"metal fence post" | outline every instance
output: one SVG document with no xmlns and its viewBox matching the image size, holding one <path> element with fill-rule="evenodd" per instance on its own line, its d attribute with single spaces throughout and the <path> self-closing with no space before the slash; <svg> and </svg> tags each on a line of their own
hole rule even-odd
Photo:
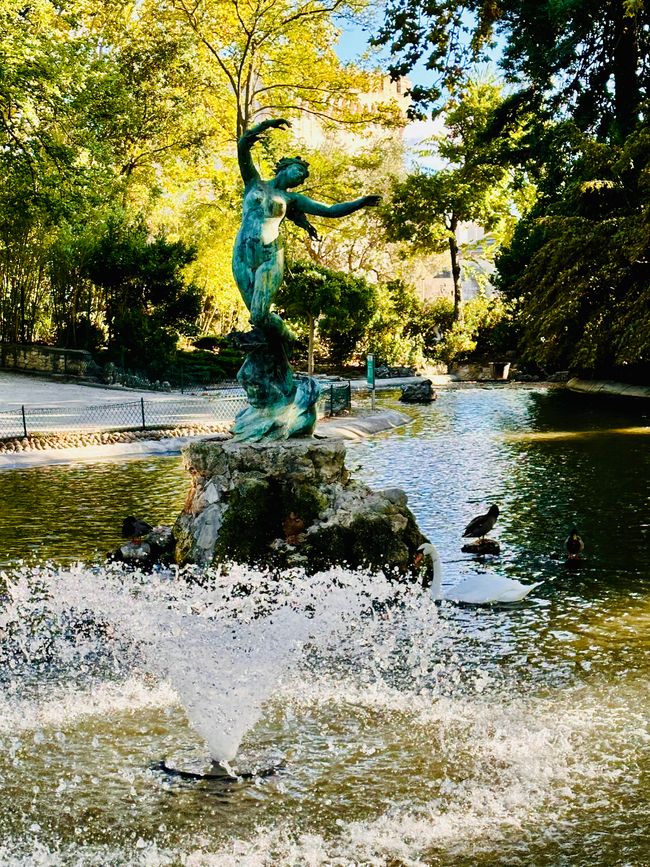
<svg viewBox="0 0 650 867">
<path fill-rule="evenodd" d="M 23 404 L 21 407 L 22 412 L 22 416 L 24 435 L 26 439 L 28 436 L 27 428 L 26 423 L 25 408 Z"/>
<path fill-rule="evenodd" d="M 142 429 L 144 430 L 146 429 L 145 412 L 144 404 L 144 400 L 145 399 L 141 398 L 141 407 L 142 425 Z"/>
</svg>

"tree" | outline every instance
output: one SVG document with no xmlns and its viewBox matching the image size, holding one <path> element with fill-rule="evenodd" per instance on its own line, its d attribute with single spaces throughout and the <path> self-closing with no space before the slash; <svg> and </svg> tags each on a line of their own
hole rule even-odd
<svg viewBox="0 0 650 867">
<path fill-rule="evenodd" d="M 130 224 L 119 214 L 109 221 L 88 258 L 85 270 L 89 279 L 104 291 L 109 350 L 130 366 L 161 376 L 172 360 L 180 334 L 191 335 L 196 333 L 195 323 L 200 307 L 200 296 L 195 287 L 186 285 L 182 275 L 183 269 L 194 259 L 194 250 L 180 241 L 171 242 L 163 237 L 151 239 L 144 223 Z"/>
<path fill-rule="evenodd" d="M 127 27 L 119 14 L 108 26 L 105 7 L 89 12 L 84 3 L 69 3 L 63 10 L 46 0 L 37 0 L 27 5 L 9 0 L 0 8 L 0 34 L 4 49 L 0 58 L 0 335 L 3 340 L 26 342 L 57 337 L 77 346 L 81 327 L 95 344 L 104 312 L 97 288 L 82 274 L 85 254 L 101 230 L 114 200 L 146 206 L 165 162 L 196 142 L 191 104 L 183 99 L 193 88 L 177 41 L 153 28 L 142 3 L 139 17 L 127 16 Z M 136 177 L 140 191 L 133 195 Z M 186 78 L 188 92 L 179 83 Z"/>
<path fill-rule="evenodd" d="M 439 111 L 445 89 L 455 90 L 473 63 L 490 56 L 497 34 L 504 44 L 501 63 L 510 81 L 524 88 L 539 109 L 547 97 L 551 111 L 570 115 L 582 129 L 624 137 L 637 123 L 641 101 L 650 84 L 650 69 L 646 60 L 650 49 L 650 7 L 641 0 L 620 0 L 557 2 L 551 0 L 502 0 L 498 3 L 481 0 L 445 0 L 433 3 L 428 0 L 391 0 L 386 9 L 384 22 L 375 39 L 377 44 L 389 46 L 391 51 L 391 72 L 395 75 L 407 75 L 418 61 L 424 60 L 435 77 L 433 85 L 413 88 L 416 110 L 431 107 Z"/>
<path fill-rule="evenodd" d="M 394 182 L 391 201 L 383 212 L 388 240 L 407 242 L 412 249 L 439 252 L 447 247 L 449 251 L 454 290 L 454 316 L 457 321 L 461 314 L 461 293 L 459 251 L 456 232 L 461 222 L 475 221 L 493 234 L 482 243 L 482 255 L 487 257 L 493 254 L 496 244 L 515 221 L 511 214 L 514 196 L 513 177 L 484 135 L 493 113 L 501 103 L 501 89 L 493 82 L 472 80 L 449 102 L 445 114 L 446 135 L 434 138 L 434 153 L 449 166 L 434 172 L 420 169 L 403 180 Z"/>
<path fill-rule="evenodd" d="M 50 289 L 48 269 L 51 252 L 61 226 L 68 221 L 83 221 L 97 204 L 98 198 L 110 185 L 110 171 L 88 159 L 82 159 L 77 141 L 83 122 L 73 104 L 91 60 L 89 46 L 85 37 L 72 29 L 68 15 L 61 14 L 48 2 L 41 0 L 27 6 L 10 0 L 0 8 L 0 37 L 3 47 L 0 57 L 0 336 L 3 341 L 28 342 L 50 336 Z"/>
<path fill-rule="evenodd" d="M 628 378 L 634 369 L 644 370 L 646 378 L 650 369 L 650 294 L 648 290 L 648 263 L 650 259 L 650 197 L 646 178 L 650 167 L 650 135 L 646 129 L 639 129 L 622 146 L 599 144 L 582 134 L 582 146 L 574 134 L 570 170 L 564 171 L 564 182 L 552 197 L 549 190 L 541 203 L 519 222 L 511 244 L 502 250 L 497 260 L 497 286 L 517 304 L 522 333 L 521 348 L 524 357 L 545 367 L 570 368 L 603 376 Z"/>
<path fill-rule="evenodd" d="M 181 156 L 191 159 L 205 144 L 210 133 L 210 126 L 203 105 L 202 71 L 193 54 L 193 43 L 180 27 L 172 27 L 152 0 L 126 2 L 121 7 L 121 14 L 116 15 L 113 3 L 101 0 L 95 15 L 83 15 L 82 20 L 89 31 L 88 40 L 93 48 L 92 59 L 75 102 L 75 108 L 89 119 L 83 131 L 82 144 L 98 158 L 111 164 L 121 191 L 121 206 L 132 205 L 135 210 L 146 210 L 152 193 L 156 193 L 162 171 Z"/>
<path fill-rule="evenodd" d="M 339 33 L 334 23 L 334 16 L 345 12 L 353 14 L 361 9 L 363 0 L 276 0 L 270 3 L 260 0 L 245 2 L 241 0 L 165 0 L 164 10 L 183 22 L 195 36 L 197 48 L 205 70 L 209 72 L 209 87 L 217 108 L 216 115 L 221 121 L 228 136 L 240 137 L 251 125 L 270 115 L 293 117 L 306 113 L 328 122 L 344 122 L 359 125 L 382 118 L 395 121 L 400 119 L 389 106 L 365 108 L 358 102 L 358 92 L 366 89 L 369 76 L 354 66 L 341 64 L 334 49 Z"/>
<path fill-rule="evenodd" d="M 290 265 L 276 299 L 277 306 L 290 321 L 306 324 L 308 336 L 308 374 L 313 374 L 314 367 L 313 360 L 316 332 L 326 342 L 335 363 L 341 365 L 349 358 L 362 338 L 372 318 L 375 308 L 375 290 L 363 279 L 329 269 L 312 263 L 296 262 Z"/>
</svg>

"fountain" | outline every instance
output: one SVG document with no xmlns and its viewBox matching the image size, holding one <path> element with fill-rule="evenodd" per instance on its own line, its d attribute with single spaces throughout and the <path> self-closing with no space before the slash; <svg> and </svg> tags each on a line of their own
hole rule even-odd
<svg viewBox="0 0 650 867">
<path fill-rule="evenodd" d="M 397 605 L 407 608 L 417 602 L 435 619 L 435 609 L 414 585 L 397 588 L 386 577 L 336 569 L 310 576 L 299 570 L 272 576 L 232 563 L 227 570 L 201 570 L 201 585 L 196 584 L 196 572 L 180 576 L 177 569 L 152 574 L 122 569 L 117 563 L 99 571 L 79 564 L 71 569 L 48 567 L 18 570 L 10 578 L 0 621 L 5 671 L 11 674 L 16 691 L 30 690 L 37 674 L 46 668 L 63 681 L 108 676 L 126 677 L 141 669 L 172 686 L 192 727 L 206 743 L 211 762 L 201 761 L 208 769 L 196 771 L 196 763 L 185 766 L 164 759 L 152 767 L 185 779 L 209 779 L 224 782 L 268 776 L 274 772 L 275 764 L 235 772 L 231 766 L 244 736 L 259 720 L 264 706 L 307 655 L 339 653 L 349 636 L 372 632 L 376 640 L 387 631 L 399 633 L 388 612 Z M 358 652 L 345 655 L 349 663 Z"/>
<path fill-rule="evenodd" d="M 419 588 L 397 589 L 392 579 L 414 579 L 416 549 L 425 540 L 399 489 L 376 492 L 349 477 L 342 443 L 322 443 L 312 439 L 319 387 L 314 378 L 295 379 L 288 361 L 293 334 L 270 307 L 283 278 L 283 254 L 278 231 L 285 216 L 314 235 L 307 213 L 338 218 L 379 202 L 376 195 L 328 207 L 290 190 L 308 177 L 308 166 L 300 157 L 281 159 L 272 180 L 263 182 L 251 159 L 251 147 L 266 130 L 287 126 L 285 120 L 266 120 L 244 134 L 238 142 L 239 163 L 245 186 L 242 223 L 234 248 L 233 273 L 250 314 L 252 330 L 236 337 L 249 351 L 238 376 L 250 403 L 236 418 L 232 441 L 202 441 L 185 452 L 193 487 L 174 529 L 177 562 L 191 568 L 181 574 L 177 568 L 148 574 L 113 563 L 99 576 L 82 566 L 69 570 L 40 569 L 8 583 L 9 601 L 0 626 L 10 633 L 14 666 L 21 654 L 32 661 L 42 652 L 44 666 L 65 676 L 72 663 L 86 671 L 103 662 L 129 672 L 134 662 L 173 688 L 194 730 L 207 745 L 209 760 L 200 760 L 205 769 L 167 759 L 155 763 L 156 769 L 185 780 L 208 779 L 222 783 L 268 775 L 276 765 L 266 762 L 236 773 L 231 767 L 245 734 L 259 722 L 263 707 L 306 655 L 323 653 L 332 639 L 339 648 L 347 635 L 362 632 L 372 623 L 375 635 L 392 619 L 390 612 L 407 591 L 419 596 Z M 47 624 L 45 645 L 28 624 Z"/>
<path fill-rule="evenodd" d="M 192 489 L 174 529 L 177 562 L 206 565 L 229 560 L 266 565 L 280 570 L 299 566 L 311 573 L 337 564 L 386 570 L 401 578 L 414 575 L 417 549 L 425 540 L 407 506 L 406 494 L 396 489 L 378 493 L 350 478 L 345 466 L 343 444 L 313 441 L 319 385 L 311 376 L 295 380 L 288 360 L 294 335 L 271 307 L 284 275 L 284 256 L 279 237 L 280 226 L 285 216 L 316 238 L 317 234 L 306 215 L 340 218 L 379 202 L 379 196 L 365 196 L 354 201 L 326 206 L 292 190 L 308 178 L 308 164 L 299 157 L 280 159 L 273 180 L 263 181 L 252 160 L 251 149 L 266 131 L 289 126 L 285 119 L 267 119 L 244 133 L 238 143 L 239 166 L 245 186 L 242 222 L 234 247 L 233 274 L 250 315 L 252 331 L 236 335 L 239 345 L 250 349 L 237 377 L 249 396 L 249 405 L 236 416 L 233 441 L 225 443 L 206 440 L 185 450 L 185 459 L 192 478 Z"/>
<path fill-rule="evenodd" d="M 180 505 L 187 479 L 172 458 L 155 458 L 123 466 L 104 464 L 0 474 L 5 520 L 0 538 L 5 560 L 0 578 L 0 776 L 6 808 L 0 812 L 0 863 L 9 867 L 169 867 L 173 865 L 378 864 L 492 865 L 506 863 L 591 865 L 647 862 L 648 762 L 648 551 L 639 523 L 647 497 L 646 478 L 639 470 L 647 456 L 647 435 L 621 431 L 616 408 L 582 421 L 586 436 L 576 437 L 574 410 L 558 392 L 466 389 L 443 391 L 435 409 L 418 410 L 419 424 L 403 434 L 355 444 L 354 457 L 365 479 L 379 488 L 405 478 L 418 513 L 438 545 L 451 582 L 482 572 L 544 581 L 538 595 L 514 609 L 471 609 L 434 602 L 419 586 L 335 567 L 315 573 L 234 565 L 174 567 L 148 575 L 104 566 L 61 565 L 78 556 L 93 561 L 93 543 L 116 510 L 127 515 L 129 498 L 156 513 L 172 495 Z M 503 506 L 505 553 L 499 562 L 458 561 L 458 536 L 478 505 L 495 499 Z M 554 529 L 562 542 L 569 505 L 577 513 L 592 555 L 576 579 L 547 554 Z M 171 770 L 211 772 L 209 757 L 233 754 L 230 764 L 243 774 L 277 768 L 277 774 L 236 781 L 183 778 L 152 768 L 164 757 Z M 16 564 L 45 525 L 37 567 Z M 248 627 L 257 621 L 268 656 L 281 655 L 282 666 L 269 668 Z M 92 534 L 78 517 L 88 511 L 76 491 L 93 492 Z M 212 721 L 218 724 L 214 750 L 207 745 Z M 206 734 L 191 724 L 180 693 Z M 232 710 L 220 718 L 226 696 Z M 58 566 L 41 565 L 55 555 Z"/>
</svg>

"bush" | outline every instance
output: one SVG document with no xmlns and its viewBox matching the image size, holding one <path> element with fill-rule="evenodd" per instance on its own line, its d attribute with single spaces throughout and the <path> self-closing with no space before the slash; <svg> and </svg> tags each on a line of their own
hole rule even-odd
<svg viewBox="0 0 650 867">
<path fill-rule="evenodd" d="M 512 354 L 517 344 L 518 332 L 512 309 L 500 296 L 489 298 L 482 292 L 462 306 L 462 320 L 454 322 L 452 313 L 452 321 L 434 346 L 430 356 L 432 360 L 450 363 L 461 360 L 473 360 L 492 359 L 496 356 L 506 356 Z"/>
<path fill-rule="evenodd" d="M 197 349 L 211 351 L 218 351 L 224 344 L 224 338 L 219 335 L 204 335 L 192 342 L 192 345 Z"/>
<path fill-rule="evenodd" d="M 104 345 L 106 338 L 104 330 L 98 325 L 92 322 L 87 317 L 83 316 L 72 322 L 66 322 L 58 331 L 56 337 L 56 344 L 67 348 L 85 350 L 95 353 Z"/>
</svg>

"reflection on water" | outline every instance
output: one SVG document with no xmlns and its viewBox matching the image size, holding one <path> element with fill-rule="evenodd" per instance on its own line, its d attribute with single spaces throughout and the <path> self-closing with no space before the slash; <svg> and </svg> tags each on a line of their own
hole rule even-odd
<svg viewBox="0 0 650 867">
<path fill-rule="evenodd" d="M 120 530 L 124 517 L 131 515 L 143 517 L 151 523 L 172 523 L 182 506 L 188 483 L 180 456 L 165 457 L 64 465 L 41 466 L 20 470 L 0 471 L 0 565 L 23 558 L 33 561 L 53 560 L 57 562 L 89 561 L 100 560 L 120 543 Z"/>
<path fill-rule="evenodd" d="M 406 656 L 383 681 L 376 676 L 396 654 L 385 638 L 368 639 L 364 664 L 348 667 L 344 658 L 308 660 L 298 678 L 288 679 L 244 744 L 244 753 L 278 749 L 287 759 L 287 771 L 276 778 L 222 792 L 162 780 L 147 769 L 151 761 L 180 748 L 203 748 L 169 689 L 139 672 L 89 683 L 55 685 L 34 695 L 2 694 L 0 701 L 0 777 L 16 808 L 0 815 L 0 864 L 47 864 L 203 864 L 549 865 L 640 865 L 649 864 L 650 756 L 648 689 L 650 670 L 649 422 L 642 405 L 599 401 L 538 388 L 446 389 L 432 406 L 410 409 L 416 420 L 406 429 L 349 446 L 348 467 L 374 487 L 403 486 L 422 527 L 439 548 L 449 585 L 473 572 L 498 571 L 520 579 L 545 581 L 523 605 L 492 610 L 440 606 L 428 663 Z M 178 457 L 0 473 L 0 559 L 12 560 L 38 547 L 38 557 L 64 561 L 92 556 L 115 545 L 122 516 L 137 513 L 150 520 L 170 521 L 180 508 L 188 483 Z M 478 562 L 460 553 L 462 527 L 494 501 L 502 510 L 493 534 L 502 543 L 502 557 Z M 584 567 L 570 571 L 555 557 L 574 522 L 586 543 Z"/>
</svg>

